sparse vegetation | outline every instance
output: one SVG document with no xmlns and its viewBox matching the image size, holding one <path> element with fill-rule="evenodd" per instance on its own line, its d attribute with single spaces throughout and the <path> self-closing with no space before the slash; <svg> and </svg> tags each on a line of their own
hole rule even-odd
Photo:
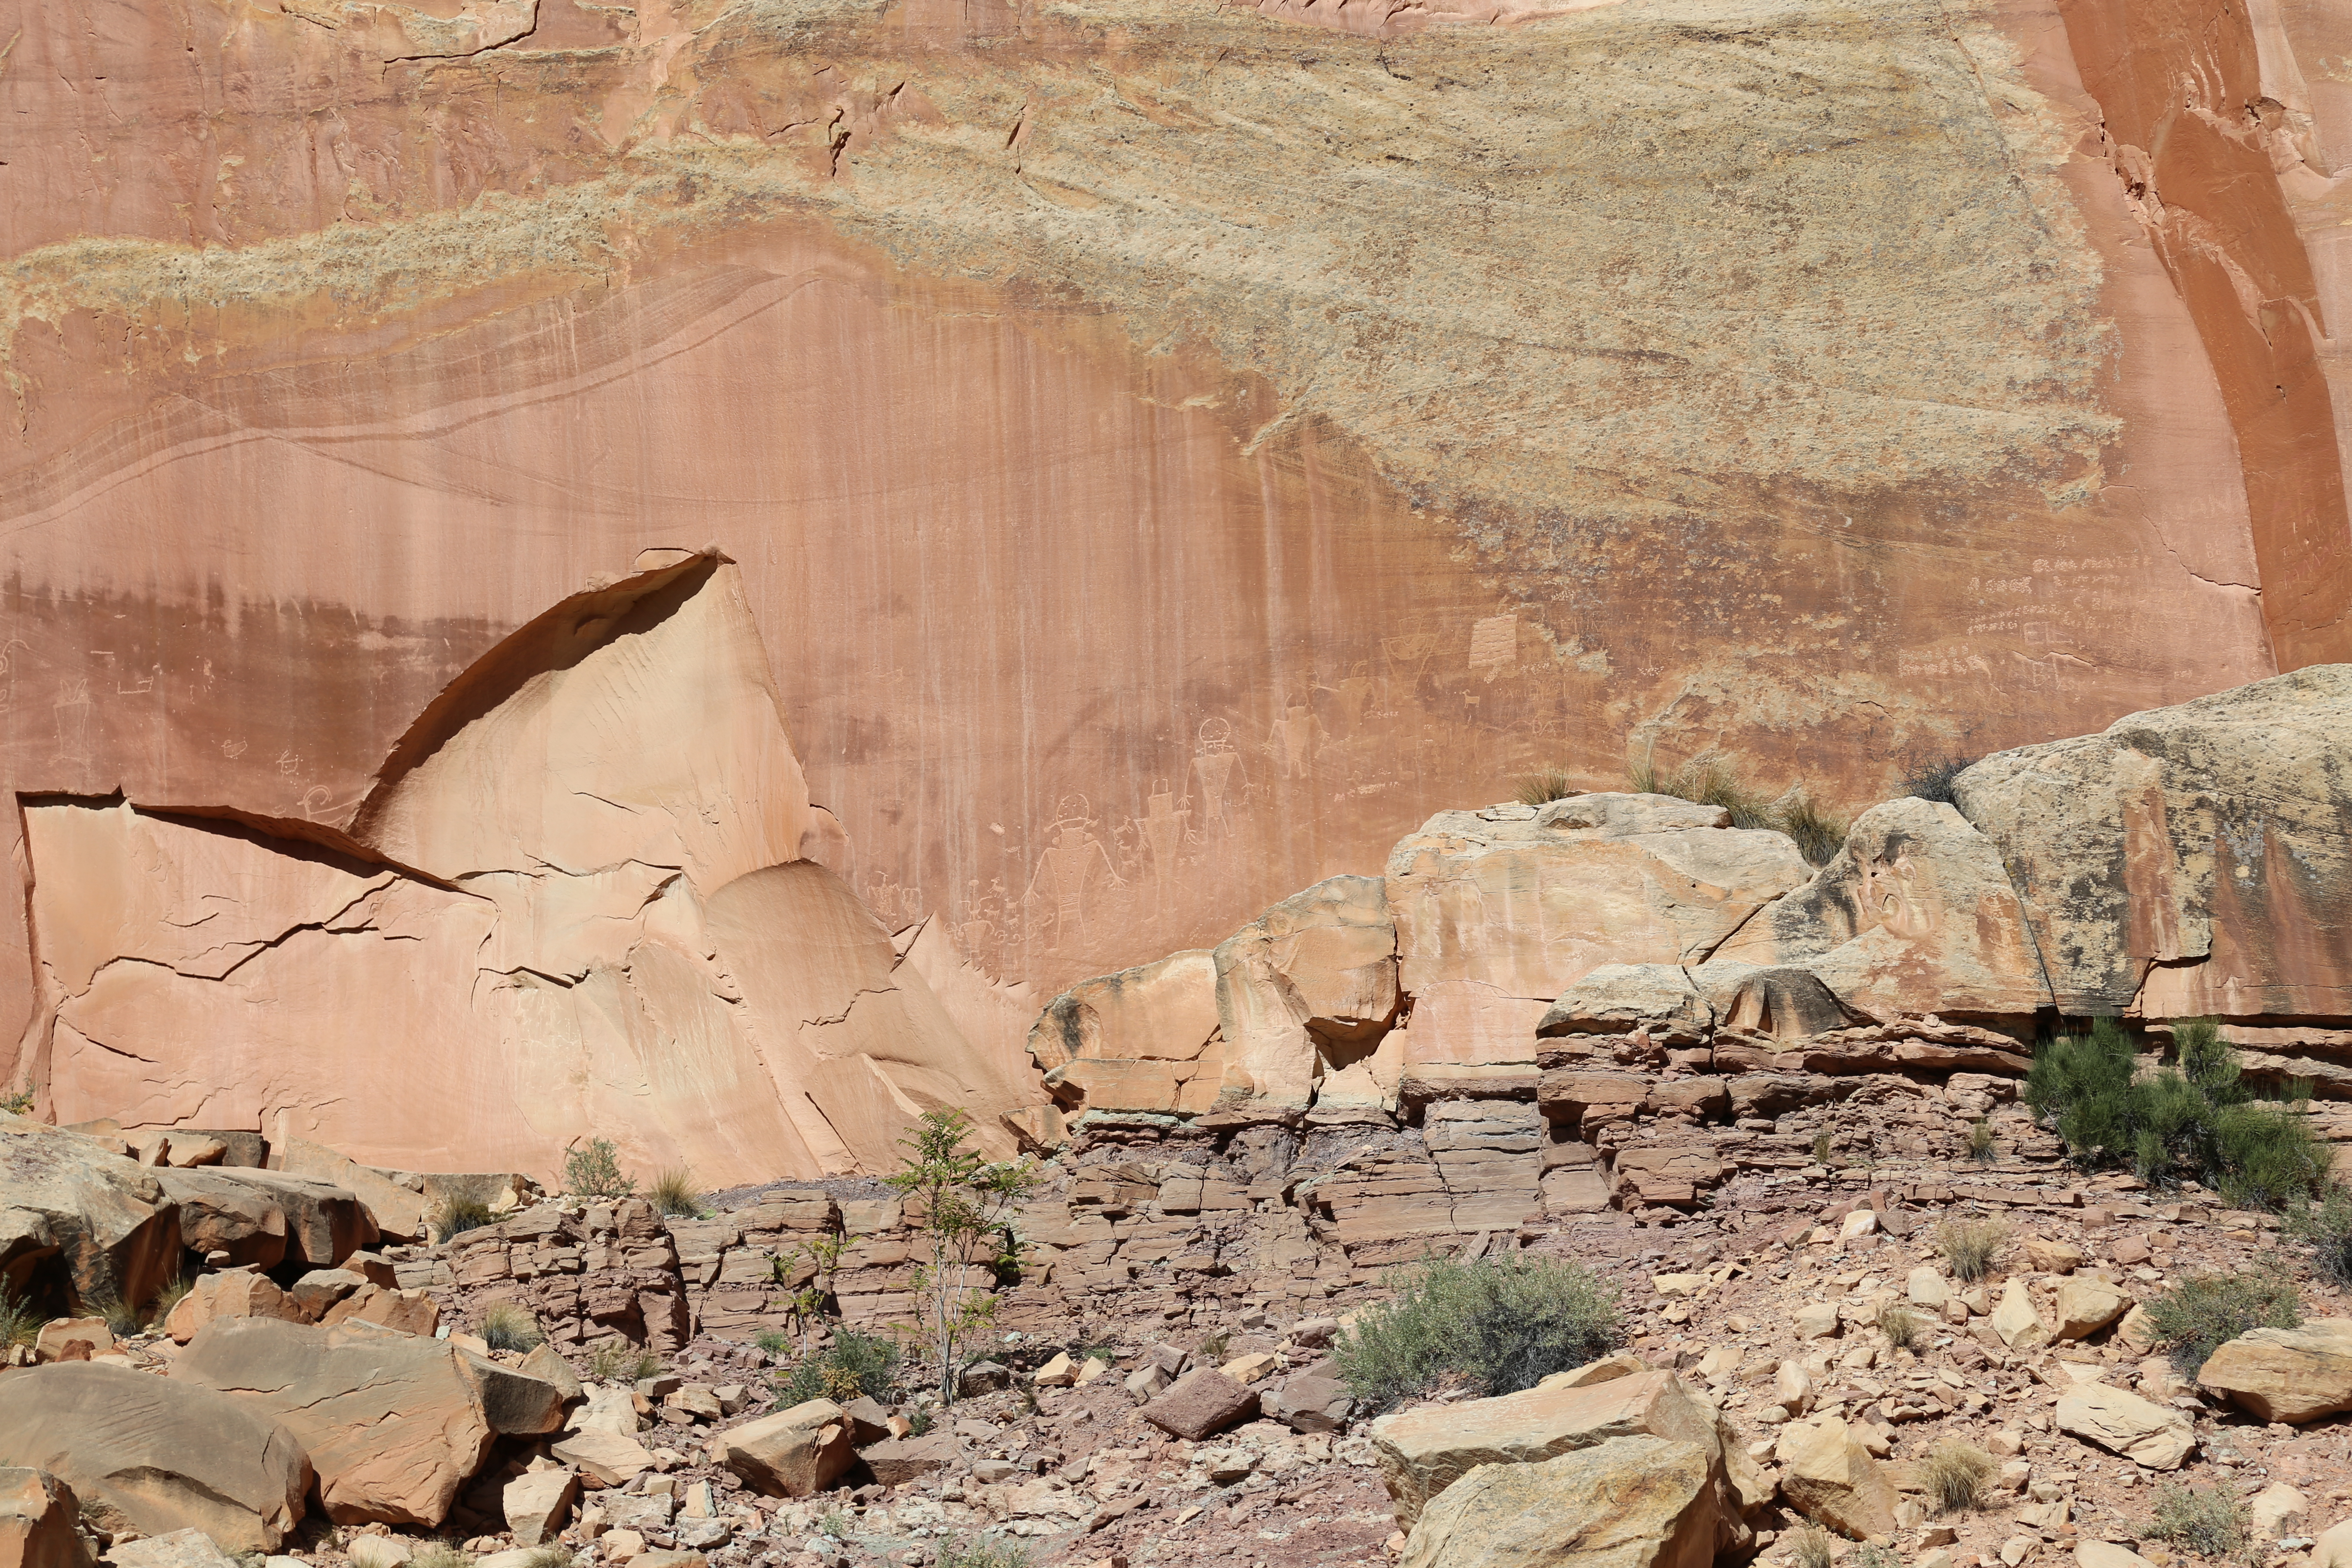
<svg viewBox="0 0 2352 1568">
<path fill-rule="evenodd" d="M 1563 770 L 1544 770 L 1524 777 L 1517 783 L 1514 798 L 1520 804 L 1538 806 L 1580 793 Z"/>
<path fill-rule="evenodd" d="M 1832 1155 L 1834 1139 L 1831 1129 L 1823 1128 L 1815 1131 L 1811 1142 L 1810 1152 L 1812 1162 L 1815 1165 L 1828 1166 Z"/>
<path fill-rule="evenodd" d="M 994 1321 L 997 1279 L 1019 1267 L 1018 1244 L 1012 1228 L 1012 1215 L 1042 1180 L 1033 1161 L 990 1162 L 966 1145 L 971 1121 L 962 1110 L 942 1108 L 926 1111 L 915 1130 L 898 1141 L 906 1152 L 900 1170 L 885 1179 L 928 1234 L 930 1255 L 916 1270 L 912 1291 L 918 1305 L 915 1331 L 935 1360 L 942 1403 L 953 1403 L 961 1365 L 960 1350 Z"/>
<path fill-rule="evenodd" d="M 544 1335 L 535 1317 L 520 1304 L 506 1300 L 490 1302 L 483 1310 L 479 1325 L 479 1335 L 492 1350 L 523 1352 L 533 1349 L 544 1342 Z"/>
<path fill-rule="evenodd" d="M 4 1280 L 0 1280 L 0 1351 L 10 1345 L 33 1343 L 45 1320 L 38 1311 L 12 1294 Z"/>
<path fill-rule="evenodd" d="M 1507 1256 L 1471 1261 L 1429 1258 L 1412 1273 L 1391 1278 L 1392 1300 L 1369 1309 L 1334 1345 L 1332 1354 L 1341 1377 L 1368 1409 L 1375 1413 L 1447 1383 L 1464 1383 L 1486 1394 L 1507 1394 L 1531 1386 L 1544 1376 L 1590 1363 L 1617 1348 L 1624 1339 L 1615 1290 L 1577 1261 L 1532 1257 Z"/>
<path fill-rule="evenodd" d="M 1960 1439 L 1948 1439 L 1937 1445 L 1920 1465 L 1919 1475 L 1927 1497 L 1938 1515 L 1970 1510 L 1982 1505 L 1998 1468 L 1991 1455 L 1975 1446 Z"/>
<path fill-rule="evenodd" d="M 1810 866 L 1825 866 L 1844 846 L 1850 823 L 1817 805 L 1806 793 L 1793 792 L 1774 806 L 1777 827 L 1795 842 L 1801 857 Z"/>
<path fill-rule="evenodd" d="M 846 1542 L 850 1538 L 852 1528 L 848 1515 L 838 1508 L 827 1511 L 820 1521 L 819 1528 L 823 1533 L 837 1541 Z"/>
<path fill-rule="evenodd" d="M 456 1236 L 490 1225 L 496 1219 L 488 1204 L 478 1197 L 467 1194 L 452 1194 L 444 1197 L 431 1211 L 429 1223 L 435 1242 L 445 1242 Z"/>
<path fill-rule="evenodd" d="M 1990 1278 L 1994 1263 L 2009 1239 L 2009 1226 L 1996 1220 L 1952 1220 L 1940 1226 L 1936 1234 L 1936 1243 L 1954 1278 L 1964 1285 L 1973 1285 Z"/>
<path fill-rule="evenodd" d="M 918 1407 L 908 1417 L 911 1436 L 923 1436 L 931 1431 L 935 1425 L 935 1417 L 929 1409 Z"/>
<path fill-rule="evenodd" d="M 2210 1558 L 2252 1560 L 2252 1521 L 2247 1506 L 2222 1484 L 2203 1490 L 2176 1484 L 2164 1484 L 2156 1492 L 2153 1517 L 2141 1531 L 2144 1538 L 2162 1541 Z"/>
<path fill-rule="evenodd" d="M 1991 1163 L 1998 1158 L 1998 1152 L 1994 1131 L 1989 1117 L 1979 1117 L 1971 1124 L 1967 1139 L 1967 1150 L 1969 1159 L 1978 1163 Z"/>
<path fill-rule="evenodd" d="M 520 1568 L 574 1568 L 575 1557 L 571 1549 L 560 1543 L 550 1543 L 532 1550 L 529 1555 L 520 1560 Z"/>
<path fill-rule="evenodd" d="M 625 1198 L 635 1194 L 635 1180 L 624 1174 L 618 1166 L 615 1146 L 608 1140 L 593 1137 L 584 1147 L 568 1149 L 565 1157 L 564 1191 L 572 1195 L 596 1198 Z"/>
<path fill-rule="evenodd" d="M 161 1288 L 146 1310 L 146 1321 L 151 1325 L 161 1324 L 193 1288 L 193 1283 L 184 1273 L 175 1275 Z"/>
<path fill-rule="evenodd" d="M 93 1298 L 87 1304 L 89 1309 L 104 1321 L 111 1333 L 118 1338 L 126 1338 L 141 1332 L 143 1327 L 138 1309 L 130 1302 L 110 1291 L 103 1295 Z"/>
<path fill-rule="evenodd" d="M 1192 1352 L 1194 1365 L 1214 1366 L 1222 1364 L 1226 1360 L 1230 1336 L 1224 1332 L 1219 1332 L 1201 1342 Z"/>
<path fill-rule="evenodd" d="M 662 1169 L 656 1174 L 648 1197 L 657 1212 L 667 1216 L 690 1218 L 706 1217 L 701 1194 L 693 1181 L 690 1168 L 682 1165 Z"/>
<path fill-rule="evenodd" d="M 470 1568 L 473 1560 L 454 1544 L 444 1541 L 430 1541 L 420 1545 L 409 1559 L 410 1568 Z"/>
<path fill-rule="evenodd" d="M 1794 1532 L 1790 1539 L 1790 1551 L 1796 1568 L 1830 1568 L 1833 1559 L 1832 1541 L 1827 1531 L 1817 1526 L 1809 1526 Z"/>
<path fill-rule="evenodd" d="M 1792 837 L 1808 864 L 1824 865 L 1843 845 L 1848 824 L 1821 808 L 1801 787 L 1792 787 L 1777 801 L 1748 786 L 1729 761 L 1714 753 L 1703 753 L 1673 769 L 1663 769 L 1647 761 L 1628 769 L 1629 788 L 1638 793 L 1664 795 L 1728 810 L 1734 827 L 1780 831 Z"/>
<path fill-rule="evenodd" d="M 901 1357 L 898 1346 L 889 1340 L 841 1327 L 826 1349 L 810 1353 L 776 1380 L 780 1396 L 790 1405 L 818 1398 L 845 1402 L 864 1395 L 886 1399 L 892 1391 Z"/>
<path fill-rule="evenodd" d="M 2301 1297 L 2292 1279 L 2273 1260 L 2233 1274 L 2193 1277 L 2146 1303 L 2158 1344 L 2166 1348 L 2176 1369 L 2191 1376 L 2221 1343 L 2257 1327 L 2293 1328 L 2301 1321 Z"/>
<path fill-rule="evenodd" d="M 1027 1549 L 1013 1542 L 975 1537 L 944 1546 L 940 1552 L 938 1568 L 1030 1568 L 1031 1557 Z"/>
<path fill-rule="evenodd" d="M 1976 759 L 1949 754 L 1915 754 L 1906 759 L 1899 787 L 1904 795 L 1936 803 L 1955 804 L 1954 786 L 1958 778 Z"/>
<path fill-rule="evenodd" d="M 2352 1194 L 2342 1184 L 2328 1183 L 2316 1201 L 2301 1205 L 2288 1215 L 2283 1227 L 2285 1235 L 2314 1247 L 2313 1268 L 2321 1277 L 2338 1286 L 2352 1287 Z"/>
<path fill-rule="evenodd" d="M 1917 1351 L 1927 1337 L 1928 1322 L 1916 1312 L 1898 1302 L 1891 1302 L 1880 1309 L 1876 1318 L 1876 1326 L 1893 1349 Z"/>
<path fill-rule="evenodd" d="M 16 1089 L 0 1092 L 0 1111 L 14 1115 L 24 1115 L 29 1112 L 36 1100 L 36 1091 L 30 1083 L 26 1082 Z"/>
<path fill-rule="evenodd" d="M 599 1347 L 591 1357 L 591 1376 L 599 1381 L 632 1384 L 657 1374 L 663 1370 L 657 1355 L 616 1340 Z"/>
<path fill-rule="evenodd" d="M 754 1343 L 761 1350 L 772 1355 L 782 1354 L 791 1350 L 793 1343 L 792 1336 L 784 1331 L 777 1330 L 764 1330 L 754 1336 Z"/>
<path fill-rule="evenodd" d="M 2158 1187 L 2196 1180 L 2216 1190 L 2232 1206 L 2282 1209 L 2302 1200 L 2325 1182 L 2329 1160 L 2307 1117 L 2308 1084 L 2291 1084 L 2287 1099 L 2265 1101 L 2242 1081 L 2239 1059 L 2211 1019 L 2183 1020 L 2173 1028 L 2172 1065 L 2143 1074 L 2133 1039 L 2115 1020 L 2100 1019 L 2086 1035 L 2057 1038 L 2038 1050 L 2027 1081 L 2026 1098 L 2038 1121 L 2055 1129 L 2077 1163 L 2088 1171 L 2128 1165 L 2140 1179 Z"/>
</svg>

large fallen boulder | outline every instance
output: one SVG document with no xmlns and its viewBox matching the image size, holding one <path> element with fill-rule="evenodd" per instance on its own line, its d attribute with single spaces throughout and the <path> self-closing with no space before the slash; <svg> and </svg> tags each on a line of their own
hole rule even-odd
<svg viewBox="0 0 2352 1568">
<path fill-rule="evenodd" d="M 241 1168 L 158 1170 L 156 1178 L 180 1208 L 182 1238 L 188 1248 L 201 1255 L 218 1249 L 230 1251 L 230 1262 L 274 1268 L 281 1262 L 318 1268 L 336 1267 L 352 1253 L 379 1239 L 380 1231 L 361 1200 L 348 1189 L 289 1173 Z"/>
<path fill-rule="evenodd" d="M 144 1306 L 177 1271 L 182 1258 L 178 1215 L 156 1174 L 121 1153 L 121 1145 L 0 1112 L 0 1279 L 12 1295 L 54 1316 L 116 1301 Z"/>
<path fill-rule="evenodd" d="M 496 1432 L 462 1352 L 447 1343 L 362 1325 L 310 1326 L 262 1318 L 216 1319 L 198 1332 L 173 1364 L 171 1379 L 218 1390 L 262 1416 L 281 1422 L 308 1449 L 326 1513 L 338 1523 L 378 1521 L 437 1526 L 447 1515 L 457 1492 L 481 1467 Z"/>
<path fill-rule="evenodd" d="M 1710 1457 L 1698 1446 L 1644 1436 L 1617 1437 L 1539 1462 L 1483 1464 L 1473 1468 L 1428 1506 L 1406 1542 L 1400 1568 L 1707 1568 L 1714 1559 L 1719 1525 Z"/>
<path fill-rule="evenodd" d="M 80 1533 L 78 1501 L 70 1487 L 45 1471 L 22 1468 L 0 1468 L 0 1568 L 89 1568 L 96 1559 L 90 1542 Z"/>
<path fill-rule="evenodd" d="M 232 1551 L 276 1552 L 301 1516 L 313 1471 L 299 1437 L 265 1414 L 215 1390 L 107 1365 L 76 1362 L 7 1373 L 0 1398 L 0 1464 L 47 1470 L 68 1486 L 101 1529 L 159 1535 L 195 1528 Z"/>
<path fill-rule="evenodd" d="M 856 1459 L 847 1415 L 831 1400 L 814 1399 L 722 1433 L 716 1441 L 718 1461 L 755 1491 L 766 1496 L 807 1497 L 831 1485 Z"/>
<path fill-rule="evenodd" d="M 1185 1374 L 1146 1404 L 1140 1412 L 1144 1418 L 1175 1436 L 1196 1442 L 1258 1414 L 1260 1397 L 1255 1390 L 1215 1368 L 1200 1368 Z"/>
<path fill-rule="evenodd" d="M 354 1194 L 382 1237 L 408 1242 L 424 1238 L 429 1201 L 422 1190 L 406 1187 L 326 1146 L 296 1137 L 275 1140 L 270 1147 L 272 1168 L 290 1174 L 307 1177 Z"/>
<path fill-rule="evenodd" d="M 2309 1321 L 2295 1329 L 2256 1329 L 2221 1344 L 2200 1369 L 2197 1382 L 2265 1421 L 2298 1425 L 2352 1408 L 2352 1320 L 2332 1319 Z"/>
<path fill-rule="evenodd" d="M 1394 931 L 1381 878 L 1352 876 L 1329 879 L 1280 902 L 1213 950 L 1216 1005 L 1226 1049 L 1222 1102 L 1244 1097 L 1260 1107 L 1306 1108 L 1314 1098 L 1328 1047 L 1367 1047 L 1386 1032 L 1398 1008 Z"/>
<path fill-rule="evenodd" d="M 1719 1481 L 1724 1479 L 1723 1448 L 1714 1415 L 1670 1372 L 1648 1371 L 1580 1386 L 1557 1386 L 1391 1414 L 1373 1422 L 1368 1431 L 1400 1522 L 1411 1526 L 1435 1498 L 1480 1465 L 1530 1465 L 1623 1436 L 1648 1436 L 1691 1446 L 1705 1454 Z"/>
</svg>

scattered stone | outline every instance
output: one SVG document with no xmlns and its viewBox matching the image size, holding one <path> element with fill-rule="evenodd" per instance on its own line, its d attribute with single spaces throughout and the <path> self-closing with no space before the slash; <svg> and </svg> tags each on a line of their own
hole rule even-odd
<svg viewBox="0 0 2352 1568">
<path fill-rule="evenodd" d="M 2287 1532 L 2286 1526 L 2293 1522 L 2300 1522 L 2307 1510 L 2307 1500 L 2301 1491 L 2284 1482 L 2274 1482 L 2252 1499 L 2248 1505 L 2253 1533 L 2257 1540 L 2275 1541 Z"/>
<path fill-rule="evenodd" d="M 714 1444 L 716 1459 L 754 1490 L 767 1496 L 807 1497 L 830 1486 L 857 1458 L 850 1440 L 849 1418 L 836 1403 L 816 1398 L 720 1434 Z"/>
<path fill-rule="evenodd" d="M 2050 1331 L 2041 1323 L 2023 1280 L 2013 1276 L 2006 1282 L 2000 1304 L 1990 1316 L 1990 1325 L 2004 1345 L 2013 1350 L 2030 1350 L 2051 1343 Z"/>
<path fill-rule="evenodd" d="M 1860 1538 L 1895 1534 L 1895 1490 L 1879 1464 L 1842 1418 L 1827 1416 L 1812 1421 L 1791 1423 L 1780 1432 L 1774 1456 L 1782 1468 L 1780 1488 L 1791 1505 L 1809 1518 L 1843 1534 Z"/>
<path fill-rule="evenodd" d="M 2055 1309 L 2059 1322 L 2055 1336 L 2061 1341 L 2078 1341 L 2087 1337 L 2124 1316 L 2135 1305 L 2130 1299 L 2107 1282 L 2088 1276 L 2067 1279 L 2057 1290 Z"/>
<path fill-rule="evenodd" d="M 115 1341 L 104 1319 L 90 1317 L 54 1320 L 41 1327 L 33 1344 L 36 1361 L 43 1363 L 69 1360 L 88 1361 L 98 1355 L 114 1353 Z"/>
<path fill-rule="evenodd" d="M 1184 1375 L 1142 1407 L 1143 1418 L 1174 1436 L 1195 1442 L 1258 1414 L 1259 1400 L 1255 1392 L 1215 1369 L 1201 1368 Z"/>
<path fill-rule="evenodd" d="M 1400 1568 L 1706 1568 L 1713 1562 L 1719 1521 L 1708 1454 L 1696 1445 L 1644 1436 L 1622 1436 L 1534 1463 L 1490 1463 L 1475 1466 L 1422 1512 L 1404 1545 Z"/>
<path fill-rule="evenodd" d="M 507 1483 L 500 1495 L 502 1512 L 509 1531 L 520 1546 L 536 1546 L 551 1540 L 561 1531 L 579 1492 L 579 1475 L 567 1468 L 529 1471 Z"/>
</svg>

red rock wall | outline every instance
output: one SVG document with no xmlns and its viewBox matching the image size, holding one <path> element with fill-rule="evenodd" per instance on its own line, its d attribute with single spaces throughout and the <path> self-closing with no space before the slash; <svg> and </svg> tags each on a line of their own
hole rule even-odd
<svg viewBox="0 0 2352 1568">
<path fill-rule="evenodd" d="M 986 972 L 1034 992 L 1211 940 L 1323 875 L 1366 870 L 1432 809 L 1498 796 L 1538 764 L 1614 783 L 1629 756 L 1733 749 L 1766 781 L 1874 799 L 1906 748 L 1981 750 L 2061 735 L 2310 659 L 2345 657 L 2344 517 L 2323 326 L 2329 279 L 2230 135 L 2156 179 L 2174 212 L 2210 186 L 2225 264 L 2196 262 L 2115 175 L 2135 64 L 2172 46 L 2120 5 L 1780 12 L 1727 0 L 1711 26 L 1606 5 L 1499 29 L 1362 21 L 1325 32 L 1200 0 L 834 9 L 812 0 L 651 5 L 97 4 L 0 5 L 13 147 L 0 174 L 7 435 L 0 438 L 0 776 L 11 786 L 344 823 L 413 716 L 499 636 L 644 547 L 718 545 L 740 562 L 814 797 L 847 828 L 844 872 L 891 925 L 933 915 Z M 2222 82 L 2253 70 L 2227 25 L 2179 10 Z M 22 916 L 0 914 L 0 998 L 24 1006 Z M 2263 300 L 2230 329 L 2222 276 Z"/>
</svg>

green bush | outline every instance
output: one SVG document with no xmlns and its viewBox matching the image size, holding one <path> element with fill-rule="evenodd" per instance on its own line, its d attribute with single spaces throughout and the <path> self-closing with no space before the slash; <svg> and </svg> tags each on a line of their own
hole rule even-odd
<svg viewBox="0 0 2352 1568">
<path fill-rule="evenodd" d="M 2234 1205 L 2280 1209 L 2293 1205 L 2325 1181 L 2329 1160 L 2307 1117 L 2308 1085 L 2291 1085 L 2287 1099 L 2262 1100 L 2242 1081 L 2238 1058 L 2211 1020 L 2188 1020 L 2176 1025 L 2172 1065 L 2141 1075 L 2134 1041 L 2114 1020 L 2101 1019 L 2086 1036 L 2060 1037 L 2037 1051 L 2024 1091 L 2037 1121 L 2054 1129 L 2077 1163 L 2088 1171 L 2128 1165 L 2140 1179 L 2158 1187 L 2200 1181 Z"/>
<path fill-rule="evenodd" d="M 1825 865 L 1844 847 L 1849 828 L 1849 822 L 1816 805 L 1808 795 L 1799 792 L 1775 808 L 1776 826 L 1795 843 L 1803 860 L 1817 868 Z"/>
<path fill-rule="evenodd" d="M 37 1093 L 28 1082 L 16 1089 L 0 1092 L 0 1111 L 15 1115 L 27 1115 L 36 1100 Z"/>
<path fill-rule="evenodd" d="M 2204 1556 L 2220 1559 L 2252 1559 L 2251 1517 L 2247 1506 L 2228 1489 L 2226 1483 L 2203 1491 L 2175 1484 L 2161 1485 L 2156 1493 L 2154 1517 L 2141 1531 L 2143 1537 L 2167 1542 Z"/>
<path fill-rule="evenodd" d="M 16 1298 L 9 1290 L 4 1279 L 0 1279 L 0 1352 L 15 1344 L 32 1344 L 47 1319 L 37 1310 Z"/>
<path fill-rule="evenodd" d="M 1013 1542 L 976 1537 L 944 1546 L 940 1556 L 940 1568 L 1030 1568 L 1032 1558 L 1027 1549 Z"/>
<path fill-rule="evenodd" d="M 2283 1228 L 2288 1237 L 2312 1246 L 2315 1254 L 2313 1266 L 2317 1274 L 2339 1286 L 2352 1287 L 2352 1191 L 2332 1181 L 2326 1185 L 2317 1202 L 2305 1205 L 2289 1214 Z"/>
<path fill-rule="evenodd" d="M 2191 1376 L 2219 1345 L 2256 1327 L 2292 1328 L 2301 1322 L 2299 1290 L 2281 1268 L 2270 1264 L 2235 1274 L 2195 1277 L 2146 1303 L 2158 1344 L 2167 1348 L 2176 1369 Z"/>
<path fill-rule="evenodd" d="M 828 1347 L 803 1357 L 789 1372 L 778 1375 L 775 1384 L 784 1403 L 793 1405 L 822 1397 L 842 1402 L 863 1395 L 882 1399 L 891 1393 L 901 1355 L 898 1346 L 891 1340 L 845 1328 L 836 1330 Z"/>
<path fill-rule="evenodd" d="M 1465 1382 L 1484 1394 L 1502 1394 L 1528 1387 L 1546 1375 L 1589 1363 L 1614 1350 L 1624 1339 L 1614 1289 L 1575 1261 L 1511 1256 L 1480 1260 L 1427 1259 L 1413 1272 L 1390 1278 L 1394 1299 L 1368 1310 L 1334 1347 L 1333 1356 L 1343 1381 L 1370 1412 L 1384 1410 L 1452 1379 Z"/>
<path fill-rule="evenodd" d="M 615 1147 L 608 1139 L 593 1138 L 583 1148 L 569 1149 L 565 1156 L 564 1191 L 571 1195 L 599 1198 L 623 1198 L 635 1194 L 635 1181 L 623 1173 L 618 1166 Z"/>
</svg>

